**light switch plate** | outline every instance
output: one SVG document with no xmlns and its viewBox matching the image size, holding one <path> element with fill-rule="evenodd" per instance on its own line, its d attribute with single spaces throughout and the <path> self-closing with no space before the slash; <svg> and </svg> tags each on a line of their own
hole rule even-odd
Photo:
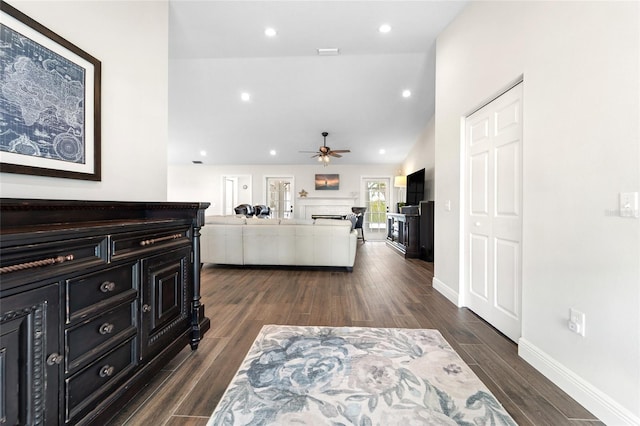
<svg viewBox="0 0 640 426">
<path fill-rule="evenodd" d="M 619 206 L 620 216 L 625 217 L 639 217 L 638 202 L 638 192 L 621 192 L 619 195 Z"/>
</svg>

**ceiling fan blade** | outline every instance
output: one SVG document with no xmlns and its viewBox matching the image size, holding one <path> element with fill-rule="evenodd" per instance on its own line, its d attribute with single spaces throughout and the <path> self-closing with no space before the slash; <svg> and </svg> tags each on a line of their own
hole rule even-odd
<svg viewBox="0 0 640 426">
<path fill-rule="evenodd" d="M 337 153 L 348 153 L 352 151 L 348 150 L 332 150 L 332 152 Z"/>
<path fill-rule="evenodd" d="M 336 153 L 336 151 L 332 151 L 327 154 L 329 155 L 337 158 L 341 158 L 343 156 L 341 155 Z"/>
<path fill-rule="evenodd" d="M 316 154 L 312 156 L 309 158 L 313 158 L 321 156 L 321 154 Z"/>
</svg>

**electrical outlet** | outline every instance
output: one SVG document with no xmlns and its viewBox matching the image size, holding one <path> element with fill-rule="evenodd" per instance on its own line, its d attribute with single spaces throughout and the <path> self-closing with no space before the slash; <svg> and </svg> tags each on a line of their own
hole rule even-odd
<svg viewBox="0 0 640 426">
<path fill-rule="evenodd" d="M 620 216 L 625 217 L 639 217 L 638 202 L 638 192 L 628 192 L 624 193 L 619 193 L 619 206 Z"/>
<path fill-rule="evenodd" d="M 569 329 L 575 333 L 579 334 L 584 337 L 585 336 L 585 332 L 586 318 L 585 314 L 575 309 L 571 308 L 570 311 L 568 325 Z"/>
</svg>

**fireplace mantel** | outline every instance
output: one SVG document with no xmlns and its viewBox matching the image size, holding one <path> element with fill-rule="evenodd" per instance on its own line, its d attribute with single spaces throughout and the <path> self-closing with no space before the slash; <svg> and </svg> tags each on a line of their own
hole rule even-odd
<svg viewBox="0 0 640 426">
<path fill-rule="evenodd" d="M 327 215 L 338 214 L 343 215 L 351 213 L 351 207 L 356 206 L 356 202 L 358 199 L 357 195 L 355 196 L 333 196 L 321 197 L 317 196 L 311 197 L 299 197 L 296 199 L 295 212 L 295 218 L 304 219 L 311 219 L 311 215 Z"/>
</svg>

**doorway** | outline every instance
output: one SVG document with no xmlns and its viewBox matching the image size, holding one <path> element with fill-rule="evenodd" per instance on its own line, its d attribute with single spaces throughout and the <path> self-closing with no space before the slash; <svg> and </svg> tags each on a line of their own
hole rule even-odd
<svg viewBox="0 0 640 426">
<path fill-rule="evenodd" d="M 248 204 L 252 205 L 251 175 L 224 175 L 222 178 L 222 214 L 227 215 L 231 215 L 235 214 L 234 208 L 240 204 Z"/>
<path fill-rule="evenodd" d="M 390 181 L 390 177 L 364 177 L 362 181 L 361 200 L 363 200 L 366 210 L 362 230 L 368 240 L 385 240 L 387 236 L 387 220 L 386 215 L 389 211 Z"/>
<path fill-rule="evenodd" d="M 521 82 L 469 116 L 465 119 L 464 148 L 463 234 L 464 304 L 515 342 L 521 337 L 522 215 L 522 86 Z"/>
<path fill-rule="evenodd" d="M 293 190 L 293 176 L 284 177 L 268 176 L 266 179 L 266 201 L 271 211 L 271 217 L 281 219 L 288 219 L 293 218 L 293 198 L 292 194 Z"/>
</svg>

